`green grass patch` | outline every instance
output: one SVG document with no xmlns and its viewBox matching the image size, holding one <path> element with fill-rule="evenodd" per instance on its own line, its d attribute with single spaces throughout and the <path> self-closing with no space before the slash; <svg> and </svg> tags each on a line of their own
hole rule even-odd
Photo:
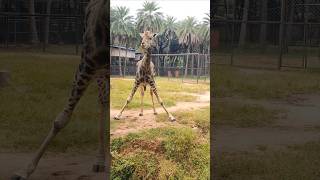
<svg viewBox="0 0 320 180">
<path fill-rule="evenodd" d="M 210 128 L 210 108 L 208 107 L 197 110 L 187 111 L 180 111 L 172 113 L 175 117 L 178 123 L 190 126 L 191 127 L 196 127 L 200 129 L 203 134 L 207 134 L 209 132 Z M 162 113 L 162 114 L 157 115 L 156 120 L 160 122 L 166 122 L 168 121 L 168 117 L 166 113 Z"/>
<path fill-rule="evenodd" d="M 266 99 L 275 98 L 285 98 L 291 95 L 301 93 L 315 93 L 320 91 L 320 79 L 319 72 L 311 71 L 306 72 L 298 71 L 273 71 L 263 70 L 241 69 L 233 67 L 221 66 L 217 65 L 214 69 L 215 73 L 215 76 L 213 81 L 214 87 L 217 97 L 224 97 L 228 96 L 239 95 L 251 98 L 261 99 L 262 98 Z"/>
<path fill-rule="evenodd" d="M 33 151 L 38 148 L 40 144 L 49 131 L 56 116 L 63 108 L 70 94 L 74 74 L 80 61 L 80 56 L 38 53 L 11 51 L 9 52 L 0 52 L 0 67 L 9 71 L 11 78 L 10 85 L 4 88 L 0 88 L 0 149 L 8 150 L 27 151 Z M 80 101 L 74 113 L 70 124 L 58 135 L 50 146 L 50 151 L 57 151 L 61 152 L 72 151 L 80 151 L 96 149 L 98 142 L 98 127 L 99 109 L 97 101 L 98 97 L 98 93 L 96 84 L 94 81 L 88 88 L 84 96 Z M 167 82 L 166 78 L 161 78 L 157 77 L 160 95 L 168 106 L 172 105 L 177 101 L 183 100 L 190 101 L 194 99 L 194 96 L 176 95 L 182 91 L 189 92 L 201 92 L 209 89 L 208 84 L 200 85 L 190 85 L 174 82 Z M 132 80 L 119 80 L 112 79 L 111 102 L 118 102 L 111 107 L 116 108 L 123 104 L 131 89 L 133 83 Z M 138 107 L 139 101 L 139 91 L 130 107 Z M 147 91 L 145 103 L 150 107 L 151 101 Z M 112 121 L 111 128 L 115 128 L 121 123 Z"/>
<path fill-rule="evenodd" d="M 194 93 L 199 93 L 209 91 L 209 84 L 188 84 L 180 82 L 168 81 L 167 78 L 157 77 L 155 78 L 158 90 L 158 94 L 167 107 L 173 106 L 179 101 L 192 101 L 197 100 L 195 96 L 184 94 L 181 92 Z M 124 79 L 116 78 L 111 78 L 111 107 L 118 109 L 122 107 L 132 90 L 134 82 L 133 78 Z M 133 99 L 128 106 L 129 109 L 136 109 L 141 107 L 140 102 L 141 96 L 140 87 L 135 94 Z M 152 108 L 152 103 L 150 94 L 150 90 L 148 87 L 144 94 L 144 108 Z M 154 94 L 154 101 L 156 106 L 158 107 L 160 106 Z"/>
<path fill-rule="evenodd" d="M 218 180 L 254 180 L 259 179 L 263 180 L 276 179 L 285 179 L 296 180 L 305 179 L 309 180 L 318 179 L 320 175 L 319 169 L 320 163 L 320 142 L 312 142 L 302 145 L 292 146 L 284 150 L 272 151 L 265 151 L 257 153 L 226 153 L 216 154 L 214 163 L 216 168 L 214 175 Z"/>
<path fill-rule="evenodd" d="M 283 112 L 282 110 L 268 109 L 264 107 L 259 105 L 224 102 L 216 102 L 214 108 L 213 106 L 214 114 L 214 118 L 215 124 L 219 126 L 224 125 L 238 127 L 258 127 L 272 125 L 277 119 L 279 114 Z"/>
<path fill-rule="evenodd" d="M 199 140 L 199 134 L 190 128 L 171 128 L 158 128 L 149 130 L 139 133 L 130 134 L 125 137 L 116 138 L 111 141 L 111 148 L 113 155 L 113 164 L 111 170 L 111 176 L 115 179 L 131 178 L 154 179 L 159 179 L 161 177 L 165 179 L 207 179 L 209 176 L 209 160 L 210 158 L 209 139 Z"/>
</svg>

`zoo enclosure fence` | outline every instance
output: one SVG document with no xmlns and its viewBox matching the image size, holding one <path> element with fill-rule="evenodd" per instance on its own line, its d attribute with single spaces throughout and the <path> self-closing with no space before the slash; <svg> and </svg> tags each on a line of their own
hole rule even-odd
<svg viewBox="0 0 320 180">
<path fill-rule="evenodd" d="M 151 59 L 155 66 L 156 76 L 162 77 L 166 77 L 170 80 L 179 80 L 183 82 L 195 83 L 204 82 L 208 82 L 210 79 L 210 57 L 208 54 L 192 53 L 181 53 L 179 54 L 152 54 Z M 113 60 L 111 63 L 111 75 L 123 77 L 128 76 L 135 76 L 136 72 L 136 63 L 138 62 L 133 60 L 129 61 L 124 58 L 120 58 L 120 60 Z"/>
<path fill-rule="evenodd" d="M 255 1 L 251 0 L 242 0 L 238 1 L 232 0 L 225 1 L 215 1 L 213 12 L 213 35 L 211 40 L 213 45 L 213 64 L 220 64 L 247 67 L 280 69 L 285 68 L 297 68 L 301 69 L 314 68 L 320 68 L 320 0 L 282 0 L 278 1 L 268 0 Z"/>
</svg>

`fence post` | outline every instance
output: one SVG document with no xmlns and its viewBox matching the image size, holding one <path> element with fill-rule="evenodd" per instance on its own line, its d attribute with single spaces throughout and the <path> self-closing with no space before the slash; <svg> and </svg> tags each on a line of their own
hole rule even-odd
<svg viewBox="0 0 320 180">
<path fill-rule="evenodd" d="M 184 78 L 186 78 L 188 70 L 188 55 L 190 54 L 186 54 L 186 62 L 185 71 Z"/>
<path fill-rule="evenodd" d="M 199 74 L 200 60 L 200 55 L 198 52 L 197 59 L 197 85 L 198 83 L 199 78 Z"/>
<path fill-rule="evenodd" d="M 78 33 L 80 32 L 78 32 L 80 28 L 79 25 L 78 21 L 78 17 L 75 17 L 75 27 L 76 25 L 75 33 L 76 45 L 75 49 L 76 47 L 75 51 L 76 49 L 76 55 L 78 55 L 79 47 L 79 39 L 78 41 L 79 36 Z"/>
<path fill-rule="evenodd" d="M 6 48 L 8 48 L 9 44 L 9 17 L 10 16 L 6 15 L 6 20 L 5 18 L 6 24 Z"/>
<path fill-rule="evenodd" d="M 49 16 L 47 15 L 42 18 L 40 16 L 40 21 L 42 19 L 43 28 L 44 30 L 43 31 L 45 32 L 42 33 L 43 35 L 42 50 L 44 53 L 46 50 L 46 41 L 45 43 L 46 39 L 46 35 L 45 34 L 47 29 L 45 28 L 47 28 L 46 25 L 46 16 Z"/>
<path fill-rule="evenodd" d="M 282 62 L 283 48 L 284 40 L 283 35 L 284 37 L 285 20 L 286 12 L 286 4 L 287 6 L 286 2 L 287 2 L 286 0 L 282 0 L 281 3 L 281 18 L 280 23 L 279 36 L 279 40 L 280 52 L 278 64 L 278 69 L 281 70 Z"/>
</svg>

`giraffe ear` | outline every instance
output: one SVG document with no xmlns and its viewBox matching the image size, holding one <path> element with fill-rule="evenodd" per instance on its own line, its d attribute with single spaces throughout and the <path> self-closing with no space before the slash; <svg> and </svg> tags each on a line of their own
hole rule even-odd
<svg viewBox="0 0 320 180">
<path fill-rule="evenodd" d="M 144 35 L 144 33 L 139 33 L 142 38 Z"/>
<path fill-rule="evenodd" d="M 153 38 L 157 36 L 158 34 L 157 33 L 153 33 Z"/>
</svg>

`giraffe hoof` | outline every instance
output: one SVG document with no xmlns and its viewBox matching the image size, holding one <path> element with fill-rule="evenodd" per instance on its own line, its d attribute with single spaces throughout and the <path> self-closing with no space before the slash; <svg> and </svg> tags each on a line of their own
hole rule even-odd
<svg viewBox="0 0 320 180">
<path fill-rule="evenodd" d="M 159 113 L 155 112 L 154 111 L 154 115 L 157 115 Z"/>
<path fill-rule="evenodd" d="M 143 113 L 139 113 L 139 116 L 143 116 Z"/>
<path fill-rule="evenodd" d="M 115 120 L 120 120 L 120 115 L 117 115 L 115 116 L 114 117 Z"/>
<path fill-rule="evenodd" d="M 92 169 L 94 173 L 95 172 L 97 173 L 100 172 L 104 172 L 105 170 L 105 165 L 98 164 L 94 164 Z"/>
<path fill-rule="evenodd" d="M 28 178 L 25 178 L 19 175 L 13 175 L 11 178 L 11 180 L 25 180 Z"/>
<path fill-rule="evenodd" d="M 169 121 L 173 122 L 177 120 L 172 116 L 170 116 L 169 119 Z"/>
</svg>

